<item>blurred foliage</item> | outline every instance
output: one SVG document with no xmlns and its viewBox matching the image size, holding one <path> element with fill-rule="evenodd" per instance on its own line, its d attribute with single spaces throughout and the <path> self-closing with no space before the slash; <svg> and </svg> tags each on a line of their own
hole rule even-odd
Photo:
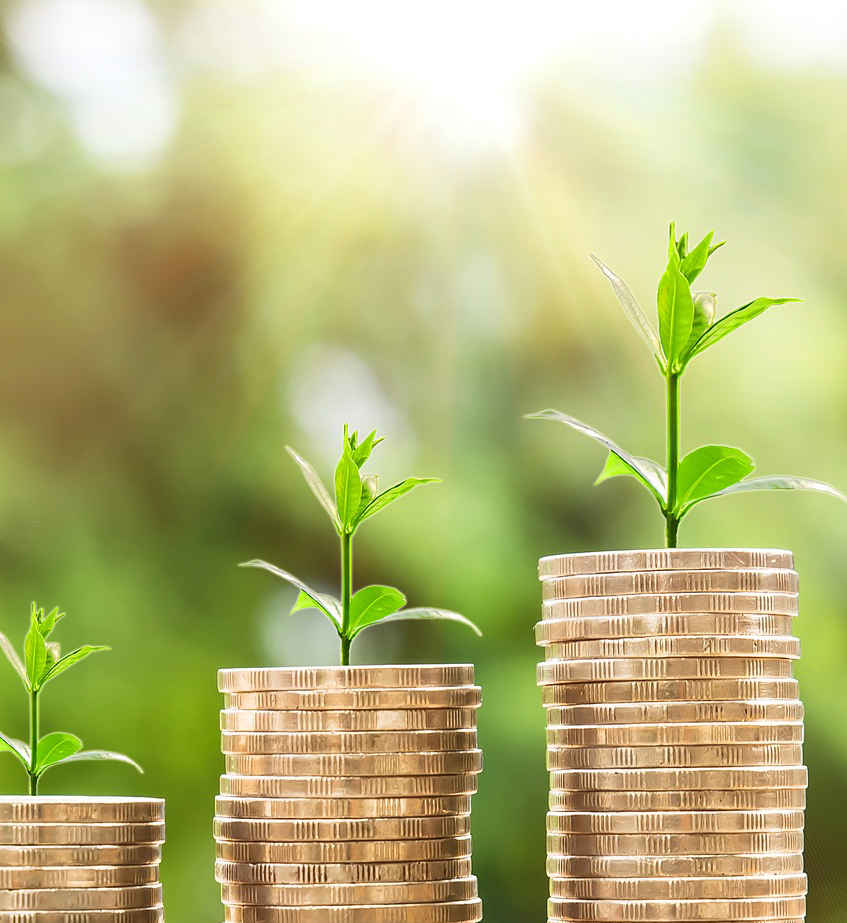
<svg viewBox="0 0 847 923">
<path fill-rule="evenodd" d="M 604 453 L 574 435 L 521 420 L 522 413 L 552 404 L 591 421 L 639 454 L 661 455 L 660 382 L 587 251 L 598 253 L 648 306 L 663 266 L 667 221 L 730 240 L 702 280 L 736 306 L 761 291 L 801 295 L 806 303 L 780 308 L 709 353 L 685 382 L 685 449 L 710 441 L 745 445 L 767 472 L 794 471 L 846 487 L 847 440 L 845 186 L 847 79 L 815 70 L 778 71 L 749 61 L 730 36 L 718 33 L 709 52 L 685 77 L 668 75 L 634 85 L 601 68 L 553 67 L 524 96 L 524 132 L 509 145 L 463 155 L 434 141 L 382 81 L 198 64 L 181 43 L 180 15 L 200 4 L 153 4 L 179 115 L 163 155 L 131 170 L 102 162 L 81 142 L 69 100 L 37 79 L 9 39 L 0 80 L 0 473 L 0 628 L 13 631 L 34 598 L 72 613 L 79 635 L 113 646 L 113 652 L 69 675 L 64 696 L 44 696 L 44 730 L 76 728 L 87 743 L 133 753 L 148 771 L 144 778 L 121 766 L 70 767 L 44 790 L 162 795 L 168 799 L 169 834 L 163 873 L 170 920 L 220 919 L 211 824 L 220 757 L 215 670 L 222 666 L 333 661 L 333 632 L 309 612 L 283 618 L 294 596 L 266 575 L 238 571 L 235 563 L 258 556 L 283 564 L 316 586 L 336 590 L 338 573 L 333 540 L 284 444 L 297 446 L 327 477 L 341 421 L 386 432 L 384 475 L 433 473 L 445 482 L 387 513 L 359 542 L 356 583 L 402 581 L 412 605 L 433 604 L 465 613 L 484 629 L 482 641 L 451 625 L 390 626 L 363 643 L 357 659 L 474 661 L 486 695 L 479 728 L 486 761 L 474 814 L 475 865 L 489 923 L 544 918 L 544 720 L 534 678 L 538 555 L 577 550 L 661 545 L 661 518 L 633 484 L 614 481 L 591 490 Z M 807 709 L 809 922 L 840 923 L 847 903 L 843 832 L 847 818 L 847 628 L 843 563 L 847 518 L 832 500 L 806 495 L 750 495 L 711 504 L 685 522 L 682 544 L 787 547 L 795 551 L 803 585 L 801 682 Z M 10 669 L 0 672 L 0 724 L 17 735 L 21 689 Z M 19 791 L 25 779 L 11 760 L 0 762 L 0 789 Z M 19 3 L 2 12 L 12 25 Z"/>
</svg>

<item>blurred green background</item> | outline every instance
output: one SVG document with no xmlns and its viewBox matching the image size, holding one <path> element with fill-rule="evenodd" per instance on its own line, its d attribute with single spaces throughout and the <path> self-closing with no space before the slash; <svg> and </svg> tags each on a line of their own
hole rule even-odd
<svg viewBox="0 0 847 923">
<path fill-rule="evenodd" d="M 45 792 L 147 793 L 168 798 L 169 835 L 163 872 L 170 921 L 220 920 L 211 821 L 219 771 L 217 667 L 333 662 L 336 644 L 316 614 L 285 615 L 294 591 L 235 563 L 259 555 L 328 590 L 338 580 L 334 533 L 283 448 L 291 443 L 329 479 L 343 421 L 389 435 L 372 460 L 384 484 L 411 473 L 445 480 L 402 501 L 360 533 L 356 581 L 397 583 L 411 602 L 459 609 L 484 628 L 482 641 L 457 625 L 390 626 L 362 637 L 357 660 L 475 661 L 485 694 L 479 730 L 487 759 L 474 814 L 475 862 L 488 923 L 544 919 L 544 719 L 535 682 L 536 560 L 542 553 L 661 545 L 661 521 L 646 493 L 622 479 L 590 489 L 605 459 L 597 446 L 559 427 L 523 421 L 522 414 L 552 405 L 593 423 L 635 453 L 662 456 L 661 376 L 587 254 L 592 250 L 624 277 L 648 309 L 665 260 L 666 223 L 729 240 L 703 278 L 725 311 L 759 295 L 800 296 L 805 303 L 777 308 L 697 361 L 685 380 L 683 444 L 736 443 L 755 456 L 761 473 L 799 473 L 847 487 L 847 260 L 847 77 L 843 65 L 847 18 L 823 3 L 599 3 L 578 12 L 569 4 L 427 4 L 187 0 L 29 0 L 3 3 L 0 90 L 0 630 L 21 639 L 31 599 L 67 609 L 60 641 L 109 643 L 115 650 L 75 670 L 45 694 L 45 728 L 77 731 L 88 746 L 121 749 L 144 763 L 143 778 L 120 764 L 61 769 L 45 777 Z M 846 912 L 847 624 L 845 617 L 847 510 L 823 496 L 740 496 L 700 507 L 682 526 L 683 545 L 787 547 L 795 551 L 802 582 L 800 679 L 807 710 L 809 923 L 841 923 Z M 10 668 L 0 671 L 0 728 L 24 736 L 24 696 Z M 0 790 L 20 791 L 25 780 L 9 757 L 0 762 Z"/>
</svg>

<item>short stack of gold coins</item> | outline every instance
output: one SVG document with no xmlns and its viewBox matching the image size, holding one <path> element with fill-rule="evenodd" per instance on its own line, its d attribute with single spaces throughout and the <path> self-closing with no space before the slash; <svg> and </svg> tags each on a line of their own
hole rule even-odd
<svg viewBox="0 0 847 923">
<path fill-rule="evenodd" d="M 226 923 L 472 923 L 482 918 L 476 880 L 471 873 L 470 809 L 482 761 L 476 735 L 476 711 L 481 699 L 471 665 L 389 666 L 221 670 L 218 688 L 226 695 L 221 721 L 226 767 L 216 805 L 217 879 L 221 883 Z"/>
<path fill-rule="evenodd" d="M 547 757 L 551 786 L 547 831 L 550 921 L 685 921 L 802 923 L 807 885 L 803 869 L 803 817 L 807 772 L 802 763 L 803 713 L 792 668 L 800 649 L 791 627 L 798 610 L 798 580 L 789 551 L 671 549 L 667 550 L 578 554 L 540 559 L 544 614 L 535 631 L 546 657 L 537 670 L 547 716 Z"/>
<path fill-rule="evenodd" d="M 164 836 L 164 801 L 136 798 L 0 797 L 0 923 L 152 923 L 161 923 L 164 918 L 159 866 Z"/>
</svg>

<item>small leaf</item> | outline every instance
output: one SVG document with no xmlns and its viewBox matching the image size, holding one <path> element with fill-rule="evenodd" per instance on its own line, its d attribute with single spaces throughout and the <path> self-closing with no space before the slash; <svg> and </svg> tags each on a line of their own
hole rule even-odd
<svg viewBox="0 0 847 923">
<path fill-rule="evenodd" d="M 129 757 L 123 754 L 111 751 L 101 750 L 81 750 L 51 765 L 57 765 L 58 762 L 64 763 L 82 761 L 99 761 L 106 760 L 123 762 L 135 768 L 138 772 L 143 774 L 144 771 L 141 766 Z"/>
<path fill-rule="evenodd" d="M 422 485 L 441 482 L 439 478 L 421 478 L 409 477 L 378 495 L 365 506 L 355 521 L 356 526 L 368 518 L 409 492 Z"/>
<path fill-rule="evenodd" d="M 594 255 L 590 253 L 591 257 L 610 282 L 614 292 L 630 321 L 650 348 L 660 365 L 664 365 L 664 358 L 659 340 L 642 309 L 626 284 L 608 267 Z"/>
<path fill-rule="evenodd" d="M 360 503 L 354 520 L 355 524 L 361 521 L 361 516 L 368 505 L 376 496 L 378 492 L 378 476 L 375 474 L 365 474 L 362 478 L 362 493 Z"/>
<path fill-rule="evenodd" d="M 318 593 L 293 575 L 262 560 L 257 559 L 239 564 L 240 567 L 247 567 L 263 569 L 279 577 L 299 589 L 301 594 L 310 599 L 314 607 L 320 609 L 338 628 L 342 616 L 341 605 L 339 601 L 330 596 Z M 304 607 L 299 596 L 292 611 Z"/>
<path fill-rule="evenodd" d="M 374 448 L 380 443 L 384 441 L 384 437 L 376 438 L 376 430 L 373 430 L 365 439 L 361 444 L 351 448 L 351 454 L 354 462 L 359 469 L 369 458 Z"/>
<path fill-rule="evenodd" d="M 37 617 L 33 612 L 30 628 L 25 639 L 25 665 L 31 688 L 39 688 L 47 663 L 47 654 L 46 643 L 40 632 Z"/>
<path fill-rule="evenodd" d="M 82 749 L 82 741 L 74 735 L 62 732 L 55 732 L 45 736 L 38 742 L 37 761 L 34 771 L 39 775 L 52 765 L 66 759 Z"/>
<path fill-rule="evenodd" d="M 714 247 L 710 245 L 715 231 L 710 231 L 690 253 L 681 254 L 680 270 L 690 284 L 692 283 L 703 270 L 710 256 L 721 246 L 723 242 Z"/>
<path fill-rule="evenodd" d="M 656 469 L 656 463 L 651 461 L 649 465 L 641 466 L 638 457 L 631 455 L 598 431 L 573 417 L 552 409 L 548 409 L 537 413 L 525 415 L 529 419 L 549 420 L 562 423 L 581 433 L 587 435 L 602 445 L 621 460 L 632 472 L 635 477 L 650 490 L 663 508 L 666 498 L 666 487 Z"/>
<path fill-rule="evenodd" d="M 689 339 L 694 319 L 694 306 L 689 284 L 680 271 L 678 264 L 678 256 L 675 255 L 669 262 L 667 267 L 659 282 L 657 302 L 661 343 L 669 368 L 674 368 Z"/>
<path fill-rule="evenodd" d="M 331 596 L 324 594 L 316 594 L 313 596 L 301 590 L 294 604 L 288 613 L 291 615 L 298 611 L 312 609 L 317 609 L 330 619 L 339 631 L 341 626 L 339 622 L 334 613 L 341 613 L 341 605 L 340 601 Z"/>
<path fill-rule="evenodd" d="M 60 613 L 58 607 L 55 607 L 48 615 L 43 616 L 43 608 L 39 615 L 40 624 L 39 629 L 43 637 L 47 639 L 54 629 L 58 621 L 64 617 L 65 613 Z"/>
<path fill-rule="evenodd" d="M 350 630 L 353 635 L 368 625 L 372 624 L 399 610 L 406 603 L 406 597 L 395 588 L 381 585 L 370 585 L 359 590 L 352 596 L 350 614 Z"/>
<path fill-rule="evenodd" d="M 730 486 L 740 481 L 754 470 L 754 464 L 751 458 L 739 449 L 726 446 L 711 445 L 698 448 L 684 457 L 679 464 L 677 486 L 677 510 L 684 510 L 687 506 Z"/>
<path fill-rule="evenodd" d="M 308 462 L 304 459 L 291 447 L 286 446 L 287 451 L 299 466 L 309 487 L 331 518 L 337 530 L 341 531 L 341 525 L 336 508 L 326 488 L 317 474 Z"/>
<path fill-rule="evenodd" d="M 689 359 L 705 350 L 741 326 L 747 323 L 772 306 L 801 301 L 800 299 L 792 298 L 773 299 L 765 297 L 761 297 L 729 313 L 713 324 L 706 330 L 689 350 L 687 358 Z"/>
<path fill-rule="evenodd" d="M 384 617 L 380 623 L 410 620 L 419 620 L 436 619 L 457 622 L 467 626 L 479 636 L 483 636 L 481 630 L 470 620 L 461 614 L 450 611 L 426 607 L 405 609 Z"/>
<path fill-rule="evenodd" d="M 11 664 L 20 677 L 26 687 L 29 688 L 29 684 L 26 669 L 24 665 L 7 636 L 0 632 L 0 647 Z"/>
<path fill-rule="evenodd" d="M 335 476 L 336 504 L 343 531 L 349 531 L 359 507 L 362 491 L 362 485 L 359 470 L 352 457 L 348 447 L 346 447 L 337 466 Z"/>
<path fill-rule="evenodd" d="M 747 479 L 710 495 L 715 497 L 750 491 L 789 490 L 807 490 L 827 494 L 847 503 L 847 496 L 829 484 L 814 479 L 792 476 L 763 476 Z"/>
<path fill-rule="evenodd" d="M 616 454 L 610 452 L 603 470 L 594 482 L 595 486 L 606 480 L 619 476 L 628 476 L 633 477 L 652 490 L 653 484 L 661 486 L 661 493 L 663 497 L 667 495 L 667 474 L 663 466 L 649 458 L 633 456 L 634 460 L 638 463 L 640 472 L 650 472 L 652 478 L 648 482 L 645 477 L 622 460 Z"/>
<path fill-rule="evenodd" d="M 23 764 L 28 770 L 30 764 L 31 756 L 29 747 L 25 742 L 5 735 L 0 732 L 0 752 L 8 751 L 13 753 Z"/>
<path fill-rule="evenodd" d="M 716 294 L 709 292 L 700 292 L 693 295 L 694 314 L 691 333 L 688 341 L 680 357 L 683 364 L 687 362 L 690 351 L 703 332 L 713 323 L 716 311 Z"/>
<path fill-rule="evenodd" d="M 43 682 L 45 683 L 53 679 L 64 671 L 90 656 L 91 654 L 110 650 L 109 646 L 97 645 L 85 645 L 69 653 L 57 661 L 45 674 Z"/>
</svg>

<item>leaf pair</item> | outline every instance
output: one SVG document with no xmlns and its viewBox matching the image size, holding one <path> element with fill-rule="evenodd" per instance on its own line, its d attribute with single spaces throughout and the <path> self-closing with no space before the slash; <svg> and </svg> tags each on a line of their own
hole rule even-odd
<svg viewBox="0 0 847 923">
<path fill-rule="evenodd" d="M 96 750 L 82 750 L 83 743 L 77 736 L 64 732 L 52 732 L 39 739 L 36 751 L 37 757 L 34 767 L 32 763 L 32 751 L 30 745 L 23 741 L 7 737 L 0 732 L 0 752 L 12 752 L 37 779 L 48 769 L 62 763 L 82 761 L 114 760 L 126 763 L 143 773 L 143 769 L 128 756 L 110 751 Z"/>
</svg>

